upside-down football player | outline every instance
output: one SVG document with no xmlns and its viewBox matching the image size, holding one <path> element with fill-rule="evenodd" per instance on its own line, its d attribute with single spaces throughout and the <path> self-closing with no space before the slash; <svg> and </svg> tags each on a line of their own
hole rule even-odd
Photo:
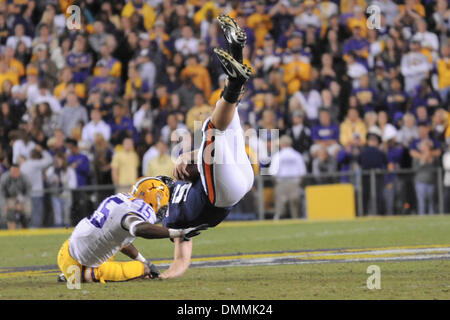
<svg viewBox="0 0 450 320">
<path fill-rule="evenodd" d="M 174 182 L 169 177 L 145 177 L 138 180 L 133 187 L 131 193 L 114 195 L 104 200 L 93 215 L 80 221 L 69 240 L 65 242 L 58 256 L 58 265 L 67 278 L 66 270 L 68 266 L 75 264 L 82 268 L 82 281 L 122 281 L 141 277 L 160 278 L 166 279 L 181 276 L 189 267 L 193 244 L 191 238 L 207 228 L 216 226 L 225 219 L 235 204 L 239 202 L 252 187 L 254 179 L 253 170 L 245 150 L 244 138 L 237 110 L 237 103 L 251 74 L 251 69 L 242 63 L 242 50 L 246 41 L 245 33 L 232 18 L 222 15 L 217 18 L 227 40 L 229 53 L 221 49 L 214 49 L 228 78 L 228 82 L 211 116 L 203 123 L 203 140 L 199 149 L 180 155 L 174 173 L 178 181 Z M 160 275 L 154 265 L 145 259 L 132 244 L 135 237 L 152 238 L 171 238 L 174 243 L 174 260 L 168 269 Z M 119 250 L 136 261 L 124 262 L 109 261 Z M 162 219 L 163 227 L 154 225 L 158 219 Z M 196 163 L 196 167 L 190 164 Z"/>
</svg>

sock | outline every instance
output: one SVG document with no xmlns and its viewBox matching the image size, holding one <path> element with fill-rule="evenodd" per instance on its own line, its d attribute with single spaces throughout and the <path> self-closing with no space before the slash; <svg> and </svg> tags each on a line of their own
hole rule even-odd
<svg viewBox="0 0 450 320">
<path fill-rule="evenodd" d="M 229 47 L 230 52 L 234 59 L 240 63 L 243 63 L 243 55 L 242 53 L 243 49 L 240 45 L 234 44 L 235 45 L 231 44 Z"/>
<path fill-rule="evenodd" d="M 243 83 L 235 81 L 229 81 L 228 85 L 226 86 L 225 87 L 222 93 L 222 97 L 228 102 L 230 103 L 234 103 L 238 102 L 239 96 L 241 95 L 242 91 Z"/>
</svg>

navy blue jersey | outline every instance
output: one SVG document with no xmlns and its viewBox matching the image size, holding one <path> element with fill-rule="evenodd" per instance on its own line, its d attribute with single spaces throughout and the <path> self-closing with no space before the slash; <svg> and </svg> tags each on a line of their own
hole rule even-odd
<svg viewBox="0 0 450 320">
<path fill-rule="evenodd" d="M 178 229 L 192 227 L 207 223 L 210 227 L 214 227 L 225 219 L 233 207 L 221 208 L 213 206 L 205 193 L 200 178 L 197 181 L 193 183 L 182 181 L 177 181 L 174 186 L 169 205 L 169 208 L 163 220 L 163 227 Z"/>
</svg>

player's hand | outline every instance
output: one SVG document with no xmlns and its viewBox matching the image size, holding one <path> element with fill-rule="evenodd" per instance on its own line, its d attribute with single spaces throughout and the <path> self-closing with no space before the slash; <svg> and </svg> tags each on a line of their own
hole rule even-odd
<svg viewBox="0 0 450 320">
<path fill-rule="evenodd" d="M 150 279 L 155 279 L 159 278 L 160 274 L 159 270 L 157 268 L 154 264 L 150 263 L 148 266 L 150 270 L 149 275 Z"/>
<path fill-rule="evenodd" d="M 208 229 L 208 224 L 203 224 L 195 227 L 184 229 L 182 231 L 182 237 L 180 237 L 184 240 L 190 240 L 190 238 L 194 237 L 200 234 L 202 232 L 199 232 Z"/>
<path fill-rule="evenodd" d="M 190 152 L 189 152 L 181 154 L 177 159 L 173 173 L 173 176 L 178 180 L 185 180 L 188 176 L 189 178 L 189 174 L 186 168 L 188 164 L 189 164 L 191 160 L 191 156 Z"/>
</svg>

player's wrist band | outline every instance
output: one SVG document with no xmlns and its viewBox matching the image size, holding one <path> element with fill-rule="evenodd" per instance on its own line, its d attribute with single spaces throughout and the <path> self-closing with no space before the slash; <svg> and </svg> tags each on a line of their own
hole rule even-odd
<svg viewBox="0 0 450 320">
<path fill-rule="evenodd" d="M 130 224 L 129 231 L 131 235 L 135 237 L 136 236 L 135 233 L 135 227 L 139 224 L 143 222 L 143 221 L 138 220 L 140 221 L 135 221 Z"/>
<path fill-rule="evenodd" d="M 148 262 L 146 260 L 141 253 L 138 253 L 137 257 L 133 260 L 135 260 L 139 261 L 143 263 L 144 263 Z"/>
<path fill-rule="evenodd" d="M 170 229 L 169 227 L 168 231 L 169 229 L 169 237 L 172 238 L 178 238 L 182 236 L 182 231 L 177 229 Z"/>
</svg>

